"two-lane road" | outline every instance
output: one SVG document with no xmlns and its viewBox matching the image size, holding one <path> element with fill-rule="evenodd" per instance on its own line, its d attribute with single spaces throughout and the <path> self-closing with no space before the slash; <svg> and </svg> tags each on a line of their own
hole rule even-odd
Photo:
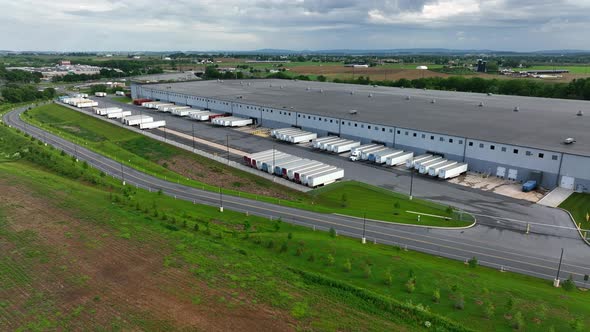
<svg viewBox="0 0 590 332">
<path fill-rule="evenodd" d="M 560 277 L 565 278 L 571 273 L 577 281 L 582 281 L 584 274 L 590 274 L 590 264 L 586 263 L 590 250 L 577 235 L 573 228 L 565 228 L 547 233 L 538 234 L 532 233 L 525 235 L 521 229 L 499 228 L 486 226 L 507 221 L 483 215 L 478 217 L 480 224 L 472 228 L 463 230 L 444 230 L 391 224 L 387 223 L 366 221 L 366 236 L 369 243 L 375 241 L 393 245 L 463 261 L 475 255 L 482 265 L 522 273 L 547 279 L 553 279 L 556 273 L 561 246 L 566 249 Z M 281 218 L 283 221 L 321 230 L 326 230 L 332 227 L 340 234 L 358 238 L 362 237 L 363 227 L 363 220 L 344 216 L 317 213 L 228 195 L 220 197 L 219 193 L 205 191 L 156 178 L 122 164 L 29 124 L 25 124 L 20 118 L 23 108 L 4 114 L 4 120 L 7 124 L 20 129 L 41 140 L 82 160 L 112 176 L 120 179 L 123 177 L 127 184 L 151 190 L 162 190 L 165 194 L 192 202 L 213 206 L 219 206 L 222 200 L 224 209 L 239 211 L 274 219 Z M 488 234 L 487 238 L 480 235 Z"/>
</svg>

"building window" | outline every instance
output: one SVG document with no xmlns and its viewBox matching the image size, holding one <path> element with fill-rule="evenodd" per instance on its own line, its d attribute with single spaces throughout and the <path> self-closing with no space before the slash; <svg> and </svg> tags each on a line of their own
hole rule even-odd
<svg viewBox="0 0 590 332">
<path fill-rule="evenodd" d="M 328 119 L 324 118 L 324 122 L 327 122 L 327 120 Z"/>
<path fill-rule="evenodd" d="M 371 129 L 371 125 L 368 125 L 367 128 L 370 129 Z"/>
<path fill-rule="evenodd" d="M 424 134 L 421 135 L 422 139 L 425 139 L 426 135 Z"/>
<path fill-rule="evenodd" d="M 458 142 L 459 144 L 463 144 L 463 140 L 459 140 Z"/>
<path fill-rule="evenodd" d="M 417 133 L 413 133 L 413 137 L 417 137 Z"/>
<path fill-rule="evenodd" d="M 385 128 L 382 128 L 382 132 L 385 132 Z"/>
<path fill-rule="evenodd" d="M 351 124 L 352 123 L 348 122 L 348 126 L 351 126 Z"/>
<path fill-rule="evenodd" d="M 354 127 L 357 127 L 358 126 L 356 122 L 354 125 Z"/>
<path fill-rule="evenodd" d="M 502 152 L 506 152 L 507 151 L 506 147 L 502 147 L 501 150 Z"/>
<path fill-rule="evenodd" d="M 538 157 L 540 158 L 544 158 L 544 154 L 542 153 L 538 153 Z"/>
<path fill-rule="evenodd" d="M 490 149 L 493 150 L 495 150 L 495 146 L 494 145 L 490 145 Z"/>
<path fill-rule="evenodd" d="M 432 140 L 434 140 L 434 136 L 431 135 L 430 138 Z"/>
<path fill-rule="evenodd" d="M 484 148 L 484 144 L 482 143 L 480 143 L 479 146 L 480 148 Z"/>
<path fill-rule="evenodd" d="M 408 136 L 409 134 L 409 132 L 407 131 L 405 131 L 405 135 Z"/>
<path fill-rule="evenodd" d="M 330 123 L 333 123 L 333 120 L 331 118 Z"/>
<path fill-rule="evenodd" d="M 531 156 L 532 155 L 531 151 L 526 151 L 526 156 Z"/>
<path fill-rule="evenodd" d="M 378 131 L 380 129 L 377 127 L 375 127 L 375 130 Z"/>
<path fill-rule="evenodd" d="M 473 146 L 473 142 L 469 142 L 469 146 Z"/>
<path fill-rule="evenodd" d="M 364 124 L 361 124 L 361 128 L 364 128 Z"/>
<path fill-rule="evenodd" d="M 519 150 L 518 152 L 518 149 L 514 149 L 513 152 L 514 154 L 518 154 Z"/>
<path fill-rule="evenodd" d="M 552 155 L 552 160 L 558 160 L 558 156 L 556 155 Z"/>
<path fill-rule="evenodd" d="M 318 117 L 318 121 L 321 121 L 322 120 L 321 117 Z"/>
<path fill-rule="evenodd" d="M 451 138 L 449 138 L 449 143 L 453 143 L 453 139 Z"/>
<path fill-rule="evenodd" d="M 397 134 L 401 134 L 401 131 L 399 130 L 397 130 Z"/>
<path fill-rule="evenodd" d="M 441 137 L 438 139 L 442 142 L 444 142 L 444 138 L 442 137 Z"/>
<path fill-rule="evenodd" d="M 308 119 L 311 119 L 311 116 L 308 116 Z"/>
<path fill-rule="evenodd" d="M 393 133 L 393 129 L 389 129 L 389 132 L 392 133 Z"/>
<path fill-rule="evenodd" d="M 300 116 L 302 115 L 298 114 L 298 118 L 302 117 Z"/>
<path fill-rule="evenodd" d="M 343 121 L 341 121 L 341 124 L 345 124 L 345 122 Z"/>
</svg>

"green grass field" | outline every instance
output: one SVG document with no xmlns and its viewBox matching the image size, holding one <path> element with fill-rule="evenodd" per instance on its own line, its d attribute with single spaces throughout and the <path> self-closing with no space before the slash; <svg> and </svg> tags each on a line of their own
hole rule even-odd
<svg viewBox="0 0 590 332">
<path fill-rule="evenodd" d="M 586 219 L 587 215 L 590 215 L 590 194 L 578 193 L 573 193 L 570 197 L 560 204 L 559 208 L 560 207 L 569 211 L 575 219 L 576 223 L 581 224 L 582 228 L 586 230 L 590 230 L 590 222 Z"/>
<path fill-rule="evenodd" d="M 112 100 L 118 102 L 122 103 L 126 103 L 127 104 L 132 102 L 132 98 L 120 96 L 118 97 L 113 97 Z"/>
<path fill-rule="evenodd" d="M 564 69 L 569 70 L 570 73 L 575 74 L 590 74 L 590 65 L 581 66 L 577 65 L 561 65 L 555 64 L 557 65 L 543 65 L 533 66 L 525 68 L 519 69 L 520 68 L 515 68 L 515 70 L 521 70 L 525 71 L 536 70 L 554 70 Z"/>
<path fill-rule="evenodd" d="M 458 331 L 464 328 L 480 331 L 512 331 L 516 323 L 525 331 L 583 331 L 590 323 L 590 303 L 587 293 L 575 290 L 554 289 L 549 281 L 481 267 L 470 267 L 460 262 L 377 244 L 362 245 L 356 240 L 261 218 L 228 211 L 221 213 L 215 208 L 177 200 L 152 192 L 122 186 L 106 176 L 95 185 L 65 178 L 27 161 L 0 162 L 0 179 L 4 184 L 32 191 L 35 197 L 45 200 L 53 207 L 73 214 L 83 224 L 71 234 L 89 246 L 113 237 L 139 248 L 150 245 L 172 248 L 161 264 L 171 271 L 189 270 L 196 280 L 212 288 L 230 290 L 230 295 L 216 301 L 240 300 L 238 306 L 227 306 L 228 314 L 240 307 L 263 303 L 291 315 L 298 330 L 354 331 L 363 330 L 419 330 Z M 0 299 L 15 287 L 33 287 L 31 269 L 59 270 L 60 259 L 53 261 L 40 254 L 45 235 L 29 231 L 25 238 L 6 225 L 9 219 L 0 217 L 0 244 L 13 244 L 20 249 L 0 258 Z M 27 316 L 40 327 L 71 329 L 77 321 L 74 317 L 78 309 L 61 309 L 51 290 L 30 288 L 28 306 L 19 307 L 19 312 L 11 312 L 13 297 L 6 297 L 0 306 L 0 318 Z M 59 169 L 75 167 L 82 175 L 98 177 L 98 172 L 40 145 L 40 149 L 48 151 L 53 164 Z M 148 329 L 163 326 L 147 317 L 141 320 L 129 319 L 124 311 L 117 314 L 123 329 Z M 0 137 L 24 145 L 29 140 L 10 129 L 0 126 Z M 91 301 L 80 310 L 90 313 L 110 304 L 106 297 L 104 301 Z M 84 277 L 73 271 L 61 275 L 78 280 L 92 280 L 92 275 Z M 95 324 L 110 317 L 81 315 Z M 15 206 L 9 204 L 0 214 L 6 216 Z M 102 227 L 98 235 L 88 235 L 93 227 Z M 29 258 L 16 259 L 16 252 L 25 252 Z M 209 302 L 198 299 L 199 305 L 207 306 Z M 76 254 L 65 251 L 56 250 L 60 254 Z M 426 320 L 433 326 L 425 328 Z M 92 294 L 100 299 L 104 294 Z M 30 324 L 22 329 L 32 329 Z"/>
<path fill-rule="evenodd" d="M 172 157 L 182 156 L 194 159 L 217 171 L 235 173 L 256 183 L 268 190 L 274 190 L 288 194 L 287 199 L 282 200 L 265 198 L 259 195 L 240 193 L 239 195 L 324 213 L 339 213 L 363 218 L 366 212 L 367 218 L 395 222 L 433 226 L 457 227 L 471 224 L 472 220 L 469 216 L 459 215 L 441 205 L 417 199 L 409 201 L 406 196 L 374 187 L 353 182 L 345 182 L 328 186 L 308 195 L 278 186 L 270 181 L 225 166 L 218 163 L 146 137 L 136 133 L 61 106 L 51 104 L 28 111 L 25 120 L 41 125 L 46 129 L 59 134 L 68 139 L 80 143 L 100 153 L 156 176 L 196 187 L 217 191 L 219 187 L 185 178 L 155 162 L 165 160 L 169 163 Z M 418 215 L 407 211 L 436 215 L 443 217 L 421 216 L 418 222 Z M 236 190 L 225 189 L 224 193 L 238 195 Z"/>
</svg>

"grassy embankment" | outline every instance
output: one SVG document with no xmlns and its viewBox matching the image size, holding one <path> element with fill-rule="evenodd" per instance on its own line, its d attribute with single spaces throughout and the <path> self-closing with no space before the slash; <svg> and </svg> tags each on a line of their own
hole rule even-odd
<svg viewBox="0 0 590 332">
<path fill-rule="evenodd" d="M 581 228 L 585 230 L 590 230 L 590 222 L 586 218 L 590 213 L 590 194 L 584 193 L 573 193 L 570 197 L 560 204 L 559 208 L 560 207 L 567 210 L 571 213 L 575 220 L 577 224 L 581 225 Z M 586 237 L 589 238 L 590 234 L 586 234 Z"/>
<path fill-rule="evenodd" d="M 370 219 L 434 226 L 448 226 L 453 227 L 469 225 L 472 220 L 471 216 L 457 213 L 444 206 L 418 199 L 410 201 L 406 196 L 375 187 L 354 182 L 339 183 L 305 194 L 278 185 L 272 182 L 227 166 L 133 132 L 106 122 L 58 105 L 46 105 L 27 112 L 25 120 L 41 126 L 45 129 L 133 167 L 158 177 L 188 185 L 218 192 L 220 183 L 225 194 L 237 195 L 324 213 L 337 213 L 360 217 L 366 216 Z M 441 216 L 452 220 L 422 215 L 419 222 L 416 214 L 409 211 Z M 193 169 L 199 167 L 200 172 L 185 172 L 187 164 Z M 184 167 L 179 167 L 178 163 L 183 163 Z M 457 220 L 461 216 L 462 221 Z"/>
<path fill-rule="evenodd" d="M 193 313 L 198 314 L 210 306 L 225 304 L 224 318 L 241 309 L 263 304 L 290 316 L 296 329 L 309 330 L 425 330 L 428 321 L 436 331 L 459 331 L 465 328 L 481 331 L 512 331 L 515 327 L 528 331 L 582 331 L 589 323 L 590 302 L 586 293 L 576 290 L 555 289 L 545 280 L 479 267 L 471 267 L 459 262 L 381 245 L 361 245 L 358 241 L 283 223 L 227 211 L 221 214 L 214 208 L 173 199 L 157 193 L 126 187 L 54 150 L 2 126 L 0 130 L 0 150 L 12 155 L 20 150 L 25 160 L 0 163 L 0 184 L 8 190 L 29 190 L 33 198 L 43 200 L 61 219 L 62 213 L 68 213 L 81 223 L 62 234 L 68 244 L 74 240 L 88 253 L 103 251 L 102 243 L 114 241 L 117 247 L 162 249 L 161 266 L 167 274 L 190 273 L 199 286 L 182 295 L 172 290 L 184 288 L 185 278 L 163 290 L 195 305 Z M 76 257 L 78 250 L 63 250 L 63 244 L 47 243 L 48 236 L 37 229 L 18 231 L 23 225 L 15 224 L 15 212 L 27 207 L 17 201 L 0 206 L 0 245 L 10 249 L 0 259 L 0 326 L 9 322 L 22 322 L 22 329 L 64 329 L 100 326 L 109 329 L 173 329 L 181 314 L 161 321 L 145 312 L 139 315 L 128 310 L 146 307 L 133 299 L 126 299 L 126 310 L 105 312 L 105 308 L 118 308 L 112 293 L 102 294 L 108 289 L 94 286 L 95 281 L 123 268 L 104 270 L 90 266 L 88 274 L 80 274 L 76 264 L 85 262 L 84 257 Z M 44 286 L 54 282 L 67 285 L 67 300 L 78 299 L 77 306 L 63 307 L 63 292 Z M 50 232 L 71 221 L 53 220 L 40 221 L 40 229 Z M 155 276 L 148 270 L 142 270 L 138 282 L 148 283 Z M 203 293 L 206 289 L 225 290 L 224 296 L 207 297 Z M 40 281 L 34 271 L 51 272 L 52 279 Z"/>
</svg>

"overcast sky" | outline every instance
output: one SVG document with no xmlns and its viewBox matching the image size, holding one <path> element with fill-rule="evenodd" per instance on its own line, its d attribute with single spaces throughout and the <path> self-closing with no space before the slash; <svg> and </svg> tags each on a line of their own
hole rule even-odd
<svg viewBox="0 0 590 332">
<path fill-rule="evenodd" d="M 343 49 L 435 48 L 515 50 L 522 51 L 556 49 L 590 49 L 590 0 L 347 0 L 169 0 L 98 0 L 0 0 L 0 49 L 21 50 L 87 51 L 98 50 L 250 50 L 264 48 L 276 48 L 296 50 L 309 49 Z"/>
</svg>

